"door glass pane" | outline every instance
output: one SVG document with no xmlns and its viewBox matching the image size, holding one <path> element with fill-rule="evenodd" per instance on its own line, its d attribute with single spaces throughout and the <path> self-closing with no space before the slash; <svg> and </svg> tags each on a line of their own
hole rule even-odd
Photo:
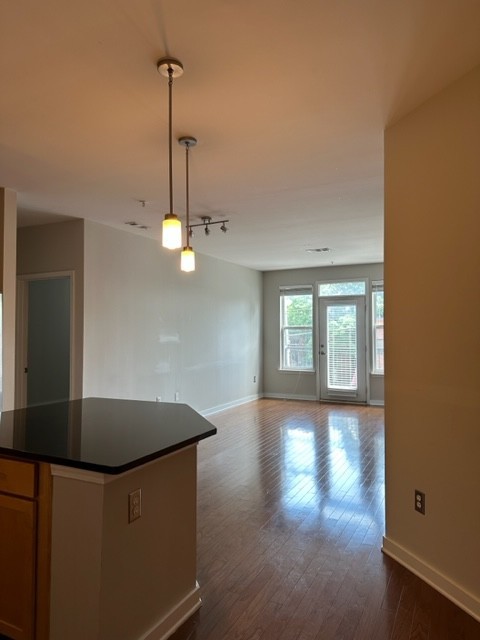
<svg viewBox="0 0 480 640">
<path fill-rule="evenodd" d="M 352 304 L 338 305 L 327 306 L 327 349 L 328 359 L 327 366 L 328 388 L 351 391 L 357 389 L 357 330 L 356 305 Z"/>
</svg>

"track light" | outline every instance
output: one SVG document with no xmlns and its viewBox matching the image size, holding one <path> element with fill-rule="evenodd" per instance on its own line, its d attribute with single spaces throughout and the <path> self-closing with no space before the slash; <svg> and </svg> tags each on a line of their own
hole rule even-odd
<svg viewBox="0 0 480 640">
<path fill-rule="evenodd" d="M 221 225 L 220 229 L 225 234 L 228 230 L 226 224 L 230 221 L 227 219 L 216 221 L 212 221 L 211 216 L 201 216 L 202 222 L 195 224 L 189 224 L 188 227 L 191 238 L 194 235 L 193 228 L 198 227 L 204 227 L 204 232 L 206 236 L 210 235 L 211 230 L 210 227 L 214 225 Z"/>
</svg>

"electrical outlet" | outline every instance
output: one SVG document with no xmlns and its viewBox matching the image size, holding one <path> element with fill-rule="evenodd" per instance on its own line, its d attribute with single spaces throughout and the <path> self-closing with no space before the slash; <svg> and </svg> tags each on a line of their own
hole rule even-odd
<svg viewBox="0 0 480 640">
<path fill-rule="evenodd" d="M 175 402 L 178 402 L 180 399 L 180 394 L 177 390 L 177 392 L 175 392 Z"/>
<path fill-rule="evenodd" d="M 256 383 L 256 377 L 254 374 L 253 378 L 253 382 Z"/>
<path fill-rule="evenodd" d="M 160 402 L 162 401 L 162 397 L 160 396 L 156 396 L 156 402 Z"/>
<path fill-rule="evenodd" d="M 130 523 L 137 519 L 141 517 L 141 489 L 136 489 L 128 494 L 128 522 Z"/>
<path fill-rule="evenodd" d="M 425 515 L 425 493 L 422 492 L 418 490 L 415 490 L 415 510 L 420 513 L 424 515 Z"/>
</svg>

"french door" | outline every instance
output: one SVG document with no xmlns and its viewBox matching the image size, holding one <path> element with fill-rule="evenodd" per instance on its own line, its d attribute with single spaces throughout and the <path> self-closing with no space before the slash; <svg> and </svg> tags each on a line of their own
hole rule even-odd
<svg viewBox="0 0 480 640">
<path fill-rule="evenodd" d="M 366 302 L 364 296 L 351 296 L 341 297 L 319 298 L 319 350 L 320 400 L 343 401 L 363 403 L 367 400 L 366 381 L 366 334 L 365 330 L 366 312 Z"/>
</svg>

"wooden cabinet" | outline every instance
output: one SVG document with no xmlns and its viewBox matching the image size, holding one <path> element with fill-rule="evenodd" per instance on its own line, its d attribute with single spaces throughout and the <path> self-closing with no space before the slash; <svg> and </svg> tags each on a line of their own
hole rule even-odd
<svg viewBox="0 0 480 640">
<path fill-rule="evenodd" d="M 32 501 L 0 494 L 0 564 L 1 568 L 0 591 L 0 632 L 16 640 L 30 639 L 32 635 L 34 607 L 35 567 L 35 537 L 36 503 Z"/>
<path fill-rule="evenodd" d="M 45 519 L 50 518 L 50 486 L 48 465 L 44 465 L 0 457 L 0 632 L 13 640 L 42 640 L 48 630 L 48 616 L 44 609 L 48 602 L 48 589 L 49 579 L 48 572 L 49 526 Z"/>
</svg>

